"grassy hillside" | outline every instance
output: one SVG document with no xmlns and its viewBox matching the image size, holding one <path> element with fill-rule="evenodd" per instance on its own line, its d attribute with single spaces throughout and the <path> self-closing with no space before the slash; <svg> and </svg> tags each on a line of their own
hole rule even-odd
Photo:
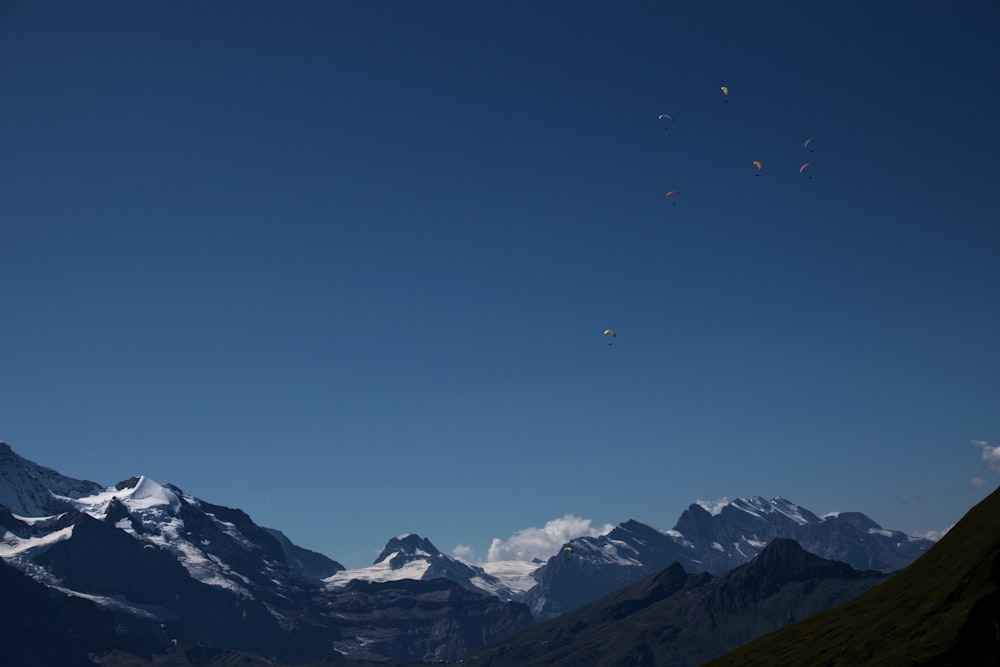
<svg viewBox="0 0 1000 667">
<path fill-rule="evenodd" d="M 965 517 L 922 557 L 896 576 L 846 604 L 756 640 L 708 664 L 712 667 L 787 666 L 871 666 L 952 665 L 1000 665 L 1000 490 L 996 491 L 968 512 Z"/>
</svg>

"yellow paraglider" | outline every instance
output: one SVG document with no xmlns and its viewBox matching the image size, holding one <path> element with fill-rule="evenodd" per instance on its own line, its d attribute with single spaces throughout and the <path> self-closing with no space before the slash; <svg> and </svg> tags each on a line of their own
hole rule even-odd
<svg viewBox="0 0 1000 667">
<path fill-rule="evenodd" d="M 607 329 L 604 331 L 604 335 L 609 335 L 613 337 L 616 337 L 616 332 L 611 329 Z"/>
<path fill-rule="evenodd" d="M 727 86 L 721 86 L 720 89 L 722 92 L 724 96 L 724 102 L 728 101 L 729 90 Z"/>
</svg>

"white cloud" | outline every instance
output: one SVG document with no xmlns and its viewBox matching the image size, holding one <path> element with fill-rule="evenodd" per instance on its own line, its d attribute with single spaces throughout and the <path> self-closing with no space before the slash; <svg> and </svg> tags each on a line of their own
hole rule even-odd
<svg viewBox="0 0 1000 667">
<path fill-rule="evenodd" d="M 987 469 L 993 472 L 1000 473 L 1000 446 L 994 447 L 985 441 L 977 440 L 973 440 L 972 443 L 975 446 L 980 448 L 983 462 Z"/>
<path fill-rule="evenodd" d="M 474 551 L 471 547 L 461 544 L 457 544 L 452 551 L 452 555 L 457 558 L 467 561 L 472 562 L 474 561 Z"/>
<path fill-rule="evenodd" d="M 984 487 L 987 483 L 987 480 L 978 476 L 974 476 L 976 477 L 971 477 L 968 481 L 969 486 L 976 489 Z"/>
<path fill-rule="evenodd" d="M 488 553 L 488 561 L 518 560 L 527 561 L 537 558 L 544 560 L 557 553 L 560 547 L 574 538 L 585 536 L 596 537 L 610 532 L 615 526 L 607 524 L 599 528 L 591 527 L 591 519 L 584 519 L 567 513 L 563 517 L 548 521 L 543 528 L 534 527 L 518 530 L 507 541 L 496 537 L 492 540 Z"/>
<path fill-rule="evenodd" d="M 925 533 L 916 536 L 935 541 L 940 540 L 953 526 L 953 525 L 939 531 L 934 530 L 930 530 Z"/>
<path fill-rule="evenodd" d="M 714 501 L 696 500 L 695 503 L 700 506 L 713 515 L 718 515 L 724 507 L 730 503 L 730 500 L 725 496 L 720 499 Z"/>
</svg>

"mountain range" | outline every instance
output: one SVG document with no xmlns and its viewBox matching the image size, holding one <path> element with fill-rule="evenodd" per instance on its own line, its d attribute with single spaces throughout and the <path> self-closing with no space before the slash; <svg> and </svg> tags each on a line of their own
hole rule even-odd
<svg viewBox="0 0 1000 667">
<path fill-rule="evenodd" d="M 350 570 L 326 556 L 296 546 L 278 530 L 257 526 L 246 513 L 189 496 L 178 487 L 138 476 L 109 487 L 70 478 L 18 456 L 8 445 L 0 443 L 0 556 L 24 577 L 43 585 L 58 598 L 90 601 L 98 612 L 112 614 L 114 642 L 144 646 L 197 645 L 229 647 L 294 662 L 340 657 L 401 661 L 450 660 L 498 640 L 541 619 L 565 613 L 675 564 L 688 574 L 720 574 L 748 562 L 774 539 L 795 538 L 809 551 L 865 569 L 887 571 L 907 565 L 933 543 L 883 529 L 862 514 L 846 513 L 820 518 L 785 499 L 737 499 L 713 515 L 697 504 L 688 508 L 672 530 L 662 531 L 630 519 L 602 537 L 572 539 L 545 563 L 469 563 L 443 554 L 428 540 L 412 533 L 390 539 L 372 567 Z"/>
<path fill-rule="evenodd" d="M 243 511 L 213 504 L 139 475 L 107 488 L 62 476 L 20 457 L 4 444 L 0 448 L 0 485 L 10 506 L 0 507 L 0 556 L 15 569 L 56 592 L 89 601 L 114 615 L 113 627 L 122 643 L 220 646 L 239 649 L 296 663 L 338 655 L 385 660 L 440 660 L 454 658 L 534 622 L 527 607 L 445 579 L 374 582 L 355 581 L 340 589 L 322 582 L 345 568 L 328 557 L 297 547 L 278 532 L 257 526 Z"/>
<path fill-rule="evenodd" d="M 827 559 L 845 562 L 857 569 L 889 572 L 903 568 L 933 545 L 930 540 L 908 536 L 901 532 L 886 530 L 860 512 L 843 512 L 820 517 L 780 496 L 769 501 L 759 497 L 735 499 L 713 514 L 698 504 L 691 504 L 682 514 L 672 530 L 662 532 L 635 520 L 625 521 L 604 536 L 576 538 L 534 574 L 538 584 L 520 598 L 529 605 L 536 619 L 550 618 L 572 610 L 677 562 L 688 572 L 723 573 L 748 562 L 772 540 L 782 538 L 796 540 L 805 550 Z"/>
<path fill-rule="evenodd" d="M 694 667 L 763 635 L 851 599 L 891 576 L 874 570 L 859 571 L 844 563 L 827 560 L 805 551 L 793 540 L 776 538 L 749 562 L 723 574 L 689 573 L 677 562 L 644 579 L 571 612 L 524 629 L 493 646 L 467 656 L 465 662 L 482 667 L 530 667 L 544 665 L 669 665 L 673 667 Z"/>
</svg>

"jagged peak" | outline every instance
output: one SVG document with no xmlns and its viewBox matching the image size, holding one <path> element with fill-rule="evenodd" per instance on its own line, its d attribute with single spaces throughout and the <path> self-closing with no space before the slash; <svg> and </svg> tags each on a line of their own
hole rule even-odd
<svg viewBox="0 0 1000 667">
<path fill-rule="evenodd" d="M 428 539 L 423 538 L 416 534 L 412 533 L 408 533 L 390 539 L 374 563 L 377 564 L 394 555 L 424 556 L 429 557 L 439 556 L 441 553 Z"/>
<path fill-rule="evenodd" d="M 807 553 L 796 540 L 785 538 L 776 538 L 769 542 L 764 548 L 755 558 L 754 560 L 760 563 L 773 562 L 783 562 L 800 559 L 803 555 Z"/>
</svg>

